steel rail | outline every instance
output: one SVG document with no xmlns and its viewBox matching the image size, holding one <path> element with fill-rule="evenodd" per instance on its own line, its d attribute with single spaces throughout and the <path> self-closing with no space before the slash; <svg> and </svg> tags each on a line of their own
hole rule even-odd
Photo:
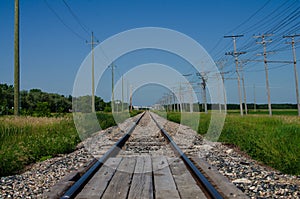
<svg viewBox="0 0 300 199">
<path fill-rule="evenodd" d="M 106 152 L 95 164 L 91 166 L 92 167 L 86 171 L 74 184 L 68 189 L 60 199 L 67 199 L 74 198 L 82 189 L 93 176 L 102 166 L 108 158 L 116 156 L 131 135 L 136 126 L 144 115 L 146 113 L 144 112 L 143 112 L 140 118 L 135 122 L 134 123 L 127 133 Z"/>
<path fill-rule="evenodd" d="M 163 127 L 160 126 L 160 125 L 155 119 L 150 112 L 150 115 L 153 120 L 159 128 L 163 135 L 168 141 L 171 145 L 172 147 L 175 151 L 177 153 L 187 166 L 195 177 L 197 181 L 201 183 L 208 193 L 213 199 L 223 199 L 223 197 L 208 180 L 197 168 L 191 161 L 178 146 L 173 140 Z"/>
</svg>

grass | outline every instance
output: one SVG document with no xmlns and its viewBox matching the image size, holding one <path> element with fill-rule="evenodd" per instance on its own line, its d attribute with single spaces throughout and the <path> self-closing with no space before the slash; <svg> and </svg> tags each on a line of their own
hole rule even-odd
<svg viewBox="0 0 300 199">
<path fill-rule="evenodd" d="M 300 119 L 296 116 L 274 116 L 272 117 L 260 115 L 250 115 L 242 117 L 236 114 L 228 114 L 225 119 L 225 123 L 220 136 L 219 141 L 235 145 L 245 152 L 253 158 L 284 173 L 289 174 L 300 175 Z M 211 114 L 200 114 L 200 122 L 199 119 L 199 114 L 192 113 L 185 115 L 183 123 L 182 124 L 190 126 L 200 134 L 206 134 L 210 121 Z M 180 113 L 168 113 L 167 117 L 170 120 L 179 123 L 181 118 Z M 194 125 L 199 121 L 199 126 Z"/>
<path fill-rule="evenodd" d="M 0 176 L 12 174 L 22 170 L 25 166 L 38 161 L 41 161 L 60 153 L 67 153 L 73 151 L 80 140 L 76 131 L 71 117 L 61 118 L 45 118 L 23 117 L 0 117 Z"/>
<path fill-rule="evenodd" d="M 75 127 L 73 119 L 70 115 L 62 117 L 53 117 L 49 118 L 45 117 L 29 117 L 19 116 L 21 117 L 8 116 L 0 117 L 0 176 L 4 176 L 19 173 L 25 166 L 39 161 L 43 161 L 59 154 L 68 153 L 74 151 L 77 144 L 81 141 Z M 116 124 L 112 113 L 98 112 L 96 116 L 102 129 L 105 129 Z M 90 121 L 85 118 L 86 124 L 81 128 L 86 128 L 83 130 L 88 130 L 92 133 L 99 129 L 89 127 Z M 128 116 L 128 114 L 121 117 L 119 113 L 118 122 L 124 121 Z M 129 115 L 134 116 L 141 112 L 138 111 L 134 111 Z"/>
<path fill-rule="evenodd" d="M 288 115 L 293 116 L 297 116 L 298 114 L 298 110 L 296 109 L 272 109 L 272 115 L 282 115 L 286 116 Z M 257 115 L 267 115 L 269 114 L 269 110 L 267 109 L 257 109 L 255 112 L 253 109 L 249 109 L 251 110 L 248 110 L 248 114 L 253 115 L 253 114 L 255 115 L 259 114 Z M 240 110 L 229 110 L 228 113 L 231 114 L 240 114 Z"/>
</svg>

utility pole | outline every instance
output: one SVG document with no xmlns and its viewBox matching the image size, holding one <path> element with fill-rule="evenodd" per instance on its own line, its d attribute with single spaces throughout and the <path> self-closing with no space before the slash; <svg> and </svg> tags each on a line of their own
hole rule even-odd
<svg viewBox="0 0 300 199">
<path fill-rule="evenodd" d="M 132 85 L 130 85 L 130 112 L 132 112 Z"/>
<path fill-rule="evenodd" d="M 175 98 L 175 94 L 176 93 L 172 92 L 173 100 L 174 112 L 177 112 L 176 107 L 177 106 Z"/>
<path fill-rule="evenodd" d="M 254 94 L 253 92 L 254 100 L 254 110 L 256 113 L 256 97 L 255 84 L 253 84 L 253 90 Z"/>
<path fill-rule="evenodd" d="M 260 42 L 255 42 L 258 44 L 262 44 L 263 46 L 264 65 L 265 69 L 266 79 L 266 86 L 268 98 L 268 103 L 269 115 L 272 116 L 271 100 L 270 95 L 270 91 L 268 75 L 268 71 L 267 58 L 266 43 L 269 42 L 273 42 L 270 40 L 266 41 L 265 38 L 265 37 L 272 36 L 272 34 L 265 34 L 267 35 L 262 34 L 264 35 L 254 36 L 254 38 L 261 38 L 262 41 Z"/>
<path fill-rule="evenodd" d="M 114 112 L 114 64 L 113 61 L 111 65 L 112 75 L 112 103 L 111 101 L 112 107 L 112 112 Z"/>
<path fill-rule="evenodd" d="M 282 36 L 285 38 L 291 38 L 292 41 L 291 42 L 287 42 L 287 44 L 291 44 L 292 46 L 293 57 L 294 69 L 295 80 L 296 94 L 297 104 L 298 112 L 298 116 L 300 116 L 300 103 L 299 94 L 298 81 L 297 64 L 296 55 L 295 46 L 295 42 L 294 38 L 300 36 L 300 34 L 296 34 L 298 35 L 294 35 Z"/>
<path fill-rule="evenodd" d="M 194 112 L 193 107 L 193 91 L 192 93 L 193 89 L 191 85 L 189 89 L 190 99 L 190 112 Z"/>
<path fill-rule="evenodd" d="M 223 90 L 224 106 L 224 110 L 226 114 L 227 112 L 227 101 L 226 97 L 225 84 L 224 74 L 228 73 L 229 72 L 224 72 L 223 70 L 224 66 L 224 63 L 220 62 L 218 62 L 219 67 L 221 71 L 220 73 L 221 75 L 223 86 Z"/>
<path fill-rule="evenodd" d="M 224 36 L 224 38 L 232 38 L 233 40 L 234 52 L 225 53 L 225 55 L 230 55 L 234 56 L 235 61 L 236 69 L 238 84 L 239 104 L 240 102 L 240 113 L 242 117 L 243 115 L 243 111 L 242 100 L 240 84 L 240 78 L 238 62 L 238 57 L 240 54 L 244 54 L 246 52 L 237 52 L 236 45 L 236 38 L 241 37 L 243 37 L 243 35 L 235 35 L 233 36 Z"/>
<path fill-rule="evenodd" d="M 171 91 L 169 95 L 168 95 L 170 103 L 170 109 L 171 113 L 173 110 L 173 106 L 172 101 L 173 98 L 172 95 Z"/>
<path fill-rule="evenodd" d="M 19 53 L 19 0 L 15 0 L 15 8 L 14 12 L 15 16 L 14 27 L 14 115 L 19 115 L 19 106 L 20 98 L 19 100 L 20 90 L 20 72 Z"/>
<path fill-rule="evenodd" d="M 121 108 L 122 106 L 122 111 L 120 112 L 123 112 L 124 108 L 124 85 L 123 87 L 124 83 L 123 74 L 122 76 L 122 103 Z"/>
<path fill-rule="evenodd" d="M 94 36 L 92 31 L 91 36 L 91 42 L 87 44 L 90 44 L 91 45 L 92 61 L 92 112 L 95 112 L 95 91 L 94 76 L 94 44 L 98 44 L 99 43 L 94 41 Z"/>
<path fill-rule="evenodd" d="M 241 69 L 242 79 L 242 83 L 244 98 L 245 112 L 246 116 L 248 114 L 247 103 L 246 96 L 246 92 L 244 78 L 244 73 L 242 65 L 241 64 Z"/>
<path fill-rule="evenodd" d="M 203 93 L 203 99 L 205 112 L 207 115 L 208 111 L 207 108 L 207 104 L 206 89 L 206 80 L 203 75 L 202 77 L 201 75 L 202 80 L 201 87 L 202 85 Z"/>
<path fill-rule="evenodd" d="M 179 96 L 180 100 L 179 98 L 180 102 L 177 104 L 180 104 L 180 110 L 183 111 L 184 110 L 183 107 L 184 107 L 182 103 L 183 103 L 182 100 L 182 90 L 181 83 L 180 81 L 179 90 Z"/>
<path fill-rule="evenodd" d="M 202 74 L 198 73 L 196 73 L 197 76 L 201 76 L 200 77 L 202 80 L 201 84 L 200 82 L 202 89 L 202 96 L 203 98 L 204 110 L 207 115 L 208 112 L 207 107 L 207 103 L 206 90 L 206 86 L 207 76 L 205 72 L 200 73 Z"/>
</svg>

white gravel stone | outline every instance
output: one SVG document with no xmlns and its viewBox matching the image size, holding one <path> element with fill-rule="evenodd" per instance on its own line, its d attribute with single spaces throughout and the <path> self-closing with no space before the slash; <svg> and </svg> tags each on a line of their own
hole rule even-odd
<svg viewBox="0 0 300 199">
<path fill-rule="evenodd" d="M 239 178 L 241 179 L 236 179 L 231 182 L 236 183 L 243 183 L 248 184 L 246 183 L 251 183 L 251 181 L 245 178 Z M 252 189 L 252 191 L 255 187 L 252 188 L 251 186 L 250 189 L 251 191 L 251 187 Z"/>
</svg>

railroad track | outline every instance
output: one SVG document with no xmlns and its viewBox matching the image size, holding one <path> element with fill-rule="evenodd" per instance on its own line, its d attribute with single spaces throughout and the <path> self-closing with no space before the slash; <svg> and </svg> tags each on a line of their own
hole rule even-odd
<svg viewBox="0 0 300 199">
<path fill-rule="evenodd" d="M 156 121 L 154 116 L 149 112 L 144 112 L 134 123 L 125 135 L 120 139 L 99 159 L 94 161 L 89 166 L 76 180 L 71 187 L 66 190 L 60 199 L 73 198 L 173 198 L 215 198 L 219 199 L 224 198 L 247 198 L 242 193 L 237 190 L 223 178 L 212 173 L 211 167 L 203 164 L 199 158 L 187 157 L 162 126 Z M 208 175 L 212 175 L 215 179 L 211 179 Z"/>
</svg>

